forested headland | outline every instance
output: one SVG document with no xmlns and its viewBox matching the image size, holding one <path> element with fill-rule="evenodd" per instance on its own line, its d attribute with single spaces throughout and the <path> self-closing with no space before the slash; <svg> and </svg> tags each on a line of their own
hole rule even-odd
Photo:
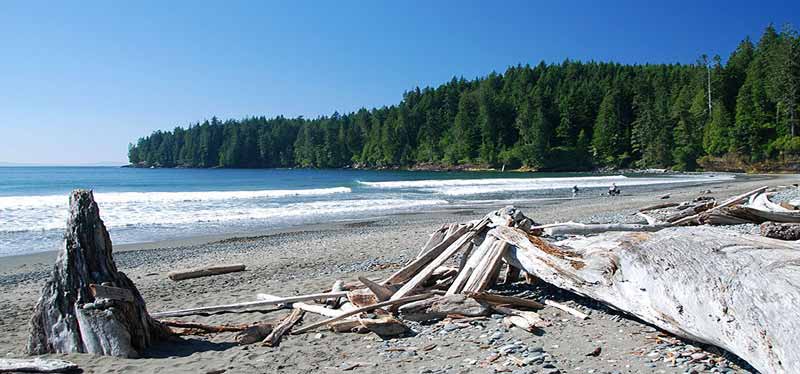
<svg viewBox="0 0 800 374">
<path fill-rule="evenodd" d="M 800 37 L 789 25 L 778 30 L 769 25 L 755 44 L 746 37 L 727 59 L 702 57 L 694 64 L 661 64 L 625 65 L 614 63 L 565 61 L 559 64 L 520 65 L 475 80 L 454 79 L 438 87 L 416 88 L 405 93 L 400 104 L 316 118 L 255 117 L 222 121 L 217 118 L 168 131 L 157 131 L 129 146 L 129 162 L 137 166 L 256 168 L 291 167 L 412 167 L 428 165 L 522 168 L 534 170 L 584 170 L 603 167 L 670 168 L 678 170 L 759 168 L 792 169 L 800 160 L 800 137 L 797 112 L 800 101 Z"/>
</svg>

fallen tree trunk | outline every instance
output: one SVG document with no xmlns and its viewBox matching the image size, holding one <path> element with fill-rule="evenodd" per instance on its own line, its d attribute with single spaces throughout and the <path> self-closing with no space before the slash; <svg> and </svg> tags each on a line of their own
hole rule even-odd
<svg viewBox="0 0 800 374">
<path fill-rule="evenodd" d="M 603 302 L 681 337 L 717 346 L 736 354 L 763 373 L 800 373 L 800 286 L 800 244 L 737 233 L 713 227 L 670 228 L 655 232 L 611 232 L 589 237 L 578 237 L 552 243 L 511 228 L 499 227 L 493 232 L 497 237 L 512 244 L 506 254 L 506 261 L 556 286 Z"/>
<path fill-rule="evenodd" d="M 30 334 L 26 349 L 29 354 L 62 353 L 87 353 L 125 357 L 136 357 L 155 341 L 170 336 L 169 329 L 153 319 L 147 312 L 145 302 L 133 282 L 123 273 L 118 271 L 112 255 L 112 243 L 90 190 L 74 190 L 70 196 L 70 207 L 65 239 L 50 278 L 43 287 L 41 296 L 35 307 L 30 324 Z"/>
<path fill-rule="evenodd" d="M 243 271 L 245 270 L 245 264 L 234 264 L 232 265 L 224 265 L 193 269 L 173 272 L 168 275 L 169 278 L 174 281 L 210 276 Z"/>
</svg>

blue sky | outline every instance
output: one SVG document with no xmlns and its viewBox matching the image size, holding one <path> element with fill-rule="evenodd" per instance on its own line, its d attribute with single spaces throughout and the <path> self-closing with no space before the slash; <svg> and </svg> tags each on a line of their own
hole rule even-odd
<svg viewBox="0 0 800 374">
<path fill-rule="evenodd" d="M 0 162 L 60 163 L 125 162 L 128 143 L 157 129 L 169 129 L 215 116 L 225 119 L 257 115 L 314 116 L 398 103 L 403 92 L 416 86 L 438 85 L 455 76 L 473 78 L 520 63 L 560 62 L 567 58 L 631 63 L 694 62 L 702 53 L 728 55 L 746 35 L 756 39 L 767 24 L 791 23 L 800 28 L 800 1 L 755 2 L 639 1 L 440 1 L 317 1 L 224 1 L 120 1 L 76 2 L 4 1 L 0 13 Z"/>
</svg>

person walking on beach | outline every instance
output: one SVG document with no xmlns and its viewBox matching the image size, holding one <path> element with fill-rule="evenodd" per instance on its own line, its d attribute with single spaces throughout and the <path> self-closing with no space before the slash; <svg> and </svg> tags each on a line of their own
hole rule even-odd
<svg viewBox="0 0 800 374">
<path fill-rule="evenodd" d="M 573 198 L 576 198 L 579 191 L 579 189 L 577 185 L 574 185 L 572 188 L 572 194 Z"/>
</svg>

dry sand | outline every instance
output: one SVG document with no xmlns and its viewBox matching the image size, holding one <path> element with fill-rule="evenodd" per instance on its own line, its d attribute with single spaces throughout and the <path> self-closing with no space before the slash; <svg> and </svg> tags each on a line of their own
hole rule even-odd
<svg viewBox="0 0 800 374">
<path fill-rule="evenodd" d="M 544 295 L 590 313 L 591 319 L 582 321 L 550 307 L 540 313 L 554 324 L 538 335 L 504 327 L 494 318 L 466 323 L 413 324 L 415 336 L 384 341 L 371 334 L 335 334 L 324 330 L 286 338 L 279 348 L 235 345 L 232 334 L 186 337 L 180 341 L 162 343 L 148 351 L 145 358 L 127 359 L 76 354 L 50 356 L 77 362 L 87 373 L 273 373 L 340 372 L 347 368 L 355 372 L 410 373 L 461 373 L 506 371 L 516 373 L 629 373 L 750 372 L 737 364 L 735 359 L 708 366 L 707 359 L 723 353 L 711 347 L 696 347 L 668 336 L 643 323 L 620 314 L 590 300 L 544 286 L 513 285 L 516 290 L 538 298 Z M 286 296 L 316 292 L 330 287 L 335 279 L 353 280 L 361 274 L 377 280 L 401 266 L 417 253 L 429 233 L 445 222 L 461 222 L 473 219 L 501 206 L 489 204 L 462 209 L 389 216 L 365 221 L 340 223 L 266 233 L 248 237 L 232 237 L 207 243 L 199 240 L 132 246 L 116 252 L 116 263 L 137 285 L 152 312 L 173 309 L 254 300 L 257 292 Z M 631 190 L 618 197 L 581 196 L 573 199 L 515 204 L 538 223 L 571 220 L 586 222 L 636 221 L 632 214 L 637 208 L 660 201 L 657 197 L 669 192 L 673 201 L 689 200 L 708 188 L 718 197 L 726 197 L 764 185 L 796 183 L 797 178 L 772 176 L 699 186 L 669 187 L 651 191 Z M 22 357 L 31 311 L 54 260 L 54 252 L 25 256 L 0 258 L 0 355 Z M 174 269 L 237 262 L 246 263 L 246 272 L 175 282 L 168 280 L 166 274 Z M 262 311 L 180 319 L 208 323 L 243 323 L 281 319 L 287 311 Z M 601 354 L 595 357 L 586 355 L 600 346 Z M 305 323 L 319 318 L 306 314 Z M 513 357 L 528 364 L 518 366 Z"/>
</svg>

